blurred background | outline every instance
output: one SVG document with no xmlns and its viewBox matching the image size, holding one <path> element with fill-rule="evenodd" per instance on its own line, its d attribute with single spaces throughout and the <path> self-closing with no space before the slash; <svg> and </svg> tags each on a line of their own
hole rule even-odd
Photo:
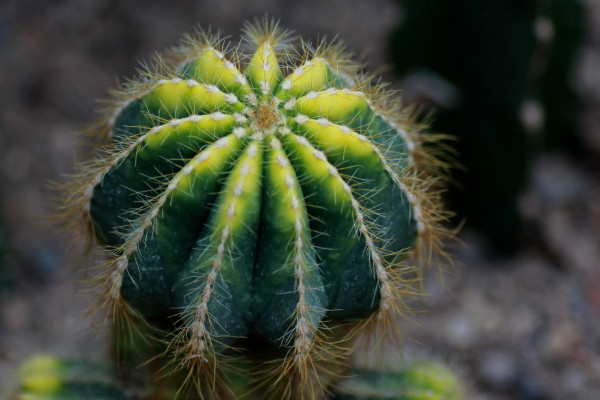
<svg viewBox="0 0 600 400">
<path fill-rule="evenodd" d="M 457 214 L 452 226 L 465 223 L 452 250 L 456 266 L 448 266 L 442 279 L 433 269 L 424 286 L 428 294 L 423 309 L 411 322 L 407 349 L 449 362 L 471 385 L 476 400 L 592 400 L 600 394 L 600 0 L 327 0 L 284 1 L 204 0 L 190 1 L 76 0 L 0 0 L 0 270 L 0 399 L 14 383 L 14 371 L 19 362 L 35 352 L 97 357 L 106 351 L 106 332 L 81 315 L 90 300 L 77 293 L 77 283 L 84 275 L 72 266 L 70 250 L 44 226 L 45 217 L 52 213 L 48 181 L 64 181 L 82 152 L 77 134 L 94 120 L 99 103 L 118 80 L 134 75 L 135 66 L 174 45 L 197 25 L 217 27 L 236 41 L 243 21 L 268 14 L 306 39 L 340 35 L 371 71 L 378 71 L 409 102 L 417 103 L 425 116 L 433 111 L 432 130 L 453 134 L 461 165 L 446 198 Z"/>
</svg>

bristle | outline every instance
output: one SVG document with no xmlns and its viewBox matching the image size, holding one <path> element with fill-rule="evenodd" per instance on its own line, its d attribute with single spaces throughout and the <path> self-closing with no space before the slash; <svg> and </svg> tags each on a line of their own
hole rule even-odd
<svg viewBox="0 0 600 400">
<path fill-rule="evenodd" d="M 324 38 L 319 42 L 312 57 L 324 59 L 328 64 L 332 70 L 337 72 L 341 77 L 345 79 L 354 87 L 360 87 L 362 82 L 366 79 L 362 72 L 363 64 L 357 61 L 355 55 L 347 50 L 345 43 L 340 39 L 336 37 L 331 42 Z"/>
<path fill-rule="evenodd" d="M 443 248 L 446 243 L 455 236 L 456 232 L 445 227 L 454 214 L 443 208 L 442 197 L 452 169 L 459 167 L 453 156 L 454 150 L 446 143 L 454 138 L 445 134 L 435 134 L 427 132 L 427 124 L 415 122 L 415 113 L 410 109 L 403 108 L 400 97 L 395 93 L 386 91 L 383 85 L 371 85 L 367 95 L 376 114 L 380 116 L 393 127 L 408 145 L 409 151 L 408 155 L 409 165 L 408 169 L 401 174 L 390 172 L 391 176 L 409 197 L 417 213 L 416 217 L 419 225 L 419 235 L 417 248 L 414 252 L 421 259 L 423 252 L 427 253 L 426 257 L 431 261 L 431 257 L 440 257 L 449 261 L 451 257 L 443 252 Z M 395 157 L 382 148 L 381 152 L 383 161 L 392 160 L 391 165 Z M 392 165 L 385 167 L 390 171 L 399 170 Z M 431 263 L 426 262 L 422 265 Z"/>
<path fill-rule="evenodd" d="M 254 386 L 251 392 L 262 391 L 261 398 L 268 400 L 317 400 L 324 399 L 328 393 L 328 387 L 342 375 L 345 369 L 345 362 L 350 354 L 350 346 L 345 336 L 331 332 L 325 323 L 312 333 L 313 337 L 308 352 L 303 351 L 300 355 L 296 346 L 292 347 L 285 357 L 260 364 L 253 370 Z"/>
<path fill-rule="evenodd" d="M 209 27 L 206 31 L 197 26 L 193 34 L 186 34 L 181 41 L 180 45 L 170 51 L 165 58 L 169 65 L 175 66 L 174 71 L 177 71 L 184 64 L 199 57 L 204 52 L 208 50 L 213 50 L 224 56 L 233 57 L 232 62 L 239 66 L 239 59 L 238 54 L 235 50 L 231 48 L 229 42 L 227 41 L 228 37 L 223 35 L 219 30 L 214 31 Z"/>
<path fill-rule="evenodd" d="M 247 22 L 243 25 L 242 32 L 243 39 L 256 48 L 265 43 L 269 43 L 276 51 L 280 52 L 289 47 L 290 43 L 293 39 L 293 32 L 285 29 L 281 28 L 279 21 L 277 19 L 266 16 L 261 19 L 255 19 L 253 23 Z"/>
</svg>

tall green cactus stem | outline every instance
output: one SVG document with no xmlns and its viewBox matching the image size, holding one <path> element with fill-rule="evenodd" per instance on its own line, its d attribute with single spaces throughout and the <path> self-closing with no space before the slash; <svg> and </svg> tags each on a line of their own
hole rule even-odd
<svg viewBox="0 0 600 400">
<path fill-rule="evenodd" d="M 202 33 L 186 39 L 182 47 L 118 91 L 115 104 L 99 131 L 107 143 L 94 163 L 86 164 L 68 199 L 70 211 L 76 213 L 110 255 L 100 279 L 105 290 L 101 302 L 108 303 L 118 319 L 140 318 L 170 331 L 170 348 L 176 368 L 187 370 L 202 397 L 217 397 L 214 387 L 234 348 L 261 341 L 280 354 L 272 361 L 270 391 L 280 398 L 312 398 L 321 394 L 324 370 L 346 356 L 343 344 L 350 334 L 339 326 L 371 327 L 385 333 L 406 310 L 403 301 L 414 292 L 413 282 L 422 267 L 407 261 L 409 255 L 438 249 L 447 233 L 439 224 L 447 215 L 440 206 L 441 176 L 432 174 L 446 167 L 421 144 L 432 140 L 394 96 L 362 75 L 339 44 L 293 45 L 289 33 L 267 21 L 246 25 L 240 46 L 229 47 L 216 35 Z M 253 48 L 251 57 L 240 53 L 243 48 Z"/>
</svg>

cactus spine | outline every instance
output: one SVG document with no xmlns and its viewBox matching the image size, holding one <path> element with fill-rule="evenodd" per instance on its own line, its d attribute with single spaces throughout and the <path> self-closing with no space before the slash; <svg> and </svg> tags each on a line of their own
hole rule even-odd
<svg viewBox="0 0 600 400">
<path fill-rule="evenodd" d="M 407 257 L 437 250 L 447 233 L 438 223 L 448 216 L 440 207 L 440 190 L 445 164 L 426 149 L 439 138 L 424 133 L 394 95 L 363 75 L 338 44 L 294 45 L 290 35 L 271 20 L 246 25 L 240 46 L 228 47 L 218 36 L 205 33 L 186 38 L 182 47 L 118 91 L 115 103 L 98 133 L 106 142 L 95 162 L 83 166 L 67 202 L 69 211 L 75 213 L 106 251 L 109 259 L 99 279 L 104 290 L 101 303 L 108 304 L 118 322 L 145 321 L 159 328 L 174 368 L 184 371 L 202 398 L 228 397 L 221 393 L 228 365 L 238 349 L 260 361 L 266 389 L 275 398 L 316 398 L 322 395 L 329 374 L 347 357 L 352 336 L 362 328 L 376 330 L 378 337 L 393 329 L 393 321 L 407 310 L 404 300 L 415 291 L 414 280 L 420 276 L 421 263 L 410 263 Z M 253 48 L 250 56 L 241 53 L 242 48 Z"/>
</svg>

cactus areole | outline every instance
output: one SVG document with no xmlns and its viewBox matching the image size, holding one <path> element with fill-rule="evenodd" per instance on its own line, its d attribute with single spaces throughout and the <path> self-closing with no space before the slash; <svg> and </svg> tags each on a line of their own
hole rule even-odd
<svg viewBox="0 0 600 400">
<path fill-rule="evenodd" d="M 245 336 L 259 337 L 302 373 L 331 337 L 331 326 L 363 321 L 384 322 L 402 311 L 402 298 L 411 285 L 402 277 L 419 271 L 405 260 L 417 246 L 436 246 L 437 221 L 442 217 L 427 165 L 436 165 L 436 159 L 428 156 L 422 143 L 425 137 L 395 96 L 359 73 L 339 44 L 295 45 L 288 34 L 269 21 L 246 26 L 241 46 L 228 47 L 220 38 L 206 33 L 188 38 L 170 59 L 161 59 L 156 68 L 121 88 L 104 126 L 106 145 L 97 162 L 84 173 L 85 185 L 71 198 L 83 211 L 97 239 L 110 253 L 103 277 L 106 303 L 146 320 L 160 318 L 173 320 L 172 347 L 184 366 L 217 363 L 223 353 Z"/>
</svg>

